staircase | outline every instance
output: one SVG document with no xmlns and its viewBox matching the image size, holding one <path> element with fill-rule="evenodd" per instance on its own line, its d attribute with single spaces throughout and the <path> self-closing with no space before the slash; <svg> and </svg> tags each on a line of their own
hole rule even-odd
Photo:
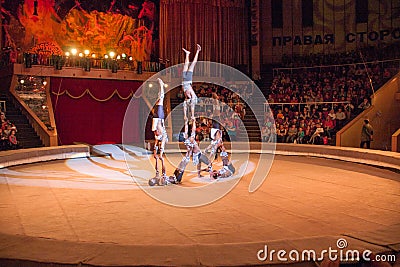
<svg viewBox="0 0 400 267">
<path fill-rule="evenodd" d="M 172 122 L 172 130 L 173 134 L 179 134 L 179 133 L 184 131 L 183 127 L 184 127 L 183 105 L 179 105 L 183 103 L 175 97 L 171 96 L 170 100 L 171 106 L 171 110 L 173 110 L 172 117 L 173 115 Z M 189 112 L 189 116 L 190 118 L 190 114 Z"/>
<path fill-rule="evenodd" d="M 264 100 L 260 97 L 254 97 L 251 103 L 252 111 L 250 108 L 246 108 L 246 114 L 243 120 L 243 125 L 239 128 L 238 137 L 238 141 L 248 141 L 253 142 L 261 142 L 261 132 L 260 128 L 262 125 L 259 126 L 256 116 L 260 118 L 264 113 Z M 261 124 L 264 121 L 260 121 Z"/>
<path fill-rule="evenodd" d="M 254 142 L 259 142 L 261 139 L 261 134 L 255 114 L 248 107 L 246 110 L 246 115 L 243 121 L 242 125 L 239 129 L 237 137 L 238 141 L 243 141 L 247 140 Z M 183 102 L 171 96 L 170 100 L 171 106 L 171 110 L 173 110 L 173 114 L 172 127 L 173 134 L 177 134 L 183 131 L 183 108 L 180 104 Z M 264 101 L 260 98 L 255 98 L 252 103 L 252 107 L 254 110 L 254 112 L 260 116 L 264 111 Z"/>
<path fill-rule="evenodd" d="M 265 102 L 263 98 L 255 92 L 252 98 L 250 104 L 253 110 L 251 112 L 250 108 L 246 108 L 246 115 L 243 121 L 245 127 L 241 127 L 238 137 L 239 141 L 245 141 L 246 139 L 245 135 L 247 130 L 248 140 L 251 142 L 261 142 L 261 130 L 259 127 L 255 114 L 257 114 L 258 119 L 260 123 L 260 128 L 264 120 L 264 104 Z M 262 78 L 261 82 L 257 82 L 257 85 L 266 100 L 269 94 L 273 78 L 273 70 L 272 72 L 274 66 L 270 65 L 265 65 L 262 69 L 260 74 Z"/>
<path fill-rule="evenodd" d="M 15 107 L 10 95 L 5 92 L 0 92 L 0 101 L 6 101 L 6 110 L 5 114 L 7 119 L 15 125 L 17 129 L 16 135 L 20 145 L 22 149 L 23 148 L 43 147 L 44 146 L 42 142 L 30 124 L 27 118 L 22 113 L 19 109 Z"/>
<path fill-rule="evenodd" d="M 265 102 L 261 95 L 256 92 L 251 99 L 251 103 L 250 104 L 253 110 L 253 112 L 248 106 L 246 109 L 246 114 L 243 123 L 239 129 L 237 137 L 238 141 L 244 141 L 248 139 L 251 142 L 261 142 L 261 130 L 259 127 L 257 119 L 255 113 L 257 116 L 261 127 L 264 120 L 263 118 L 264 114 L 264 104 Z M 273 68 L 276 66 L 270 65 L 264 65 L 261 71 L 262 80 L 256 84 L 265 98 L 267 100 L 269 93 L 273 78 Z M 180 132 L 184 129 L 180 129 L 180 124 L 175 122 L 183 121 L 183 110 L 182 106 L 178 107 L 177 106 L 182 103 L 174 97 L 171 97 L 171 110 L 174 110 L 172 128 L 174 135 Z"/>
</svg>

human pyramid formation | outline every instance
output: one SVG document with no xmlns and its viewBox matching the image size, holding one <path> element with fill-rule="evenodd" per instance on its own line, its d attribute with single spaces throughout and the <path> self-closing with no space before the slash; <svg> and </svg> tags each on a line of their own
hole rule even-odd
<svg viewBox="0 0 400 267">
<path fill-rule="evenodd" d="M 184 121 L 184 144 L 187 152 L 171 176 L 167 176 L 163 155 L 165 146 L 168 140 L 164 122 L 165 117 L 163 104 L 164 98 L 164 82 L 159 77 L 158 80 L 160 87 L 158 98 L 155 108 L 155 112 L 152 125 L 152 130 L 155 136 L 155 143 L 153 153 L 156 162 L 155 164 L 156 176 L 149 180 L 149 186 L 175 184 L 181 183 L 185 169 L 191 158 L 194 165 L 197 166 L 197 175 L 201 178 L 201 163 L 206 164 L 210 177 L 215 179 L 220 178 L 227 178 L 233 175 L 235 171 L 234 165 L 230 162 L 229 157 L 222 140 L 222 132 L 218 123 L 214 124 L 211 130 L 211 144 L 202 152 L 195 138 L 196 131 L 195 108 L 197 101 L 197 97 L 192 87 L 192 80 L 194 68 L 197 62 L 199 53 L 201 50 L 201 46 L 197 44 L 197 50 L 191 65 L 189 59 L 190 51 L 183 48 L 185 55 L 185 60 L 182 77 L 182 87 L 186 98 L 183 103 Z M 216 156 L 218 149 L 223 163 L 223 167 L 219 170 L 213 170 L 212 163 Z M 188 106 L 190 106 L 192 126 L 190 136 L 188 132 L 189 128 L 189 120 L 187 115 L 188 111 Z M 158 163 L 160 160 L 162 174 L 160 176 Z"/>
</svg>

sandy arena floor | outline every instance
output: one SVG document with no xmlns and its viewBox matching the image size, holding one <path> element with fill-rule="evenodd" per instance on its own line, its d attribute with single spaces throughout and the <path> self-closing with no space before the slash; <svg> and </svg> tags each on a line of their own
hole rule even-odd
<svg viewBox="0 0 400 267">
<path fill-rule="evenodd" d="M 249 193 L 248 188 L 254 169 L 259 164 L 257 155 L 237 154 L 233 161 L 239 173 L 231 179 L 216 182 L 207 177 L 197 179 L 194 166 L 189 165 L 182 185 L 148 188 L 147 181 L 154 173 L 153 169 L 140 154 L 124 153 L 116 146 L 108 145 L 99 147 L 113 155 L 110 157 L 97 157 L 24 165 L 0 170 L 0 258 L 52 263 L 86 264 L 108 266 L 153 265 L 235 265 L 281 263 L 276 257 L 261 262 L 256 254 L 267 245 L 269 249 L 313 249 L 317 251 L 331 247 L 338 249 L 336 241 L 343 237 L 351 249 L 368 249 L 381 252 L 400 247 L 400 175 L 389 170 L 358 164 L 325 159 L 294 156 L 275 156 L 270 172 L 261 187 L 255 193 Z M 227 195 L 216 201 L 200 207 L 184 208 L 163 204 L 149 194 L 153 191 L 177 198 L 190 198 L 190 191 L 181 194 L 182 188 L 201 188 L 214 183 L 227 184 L 234 188 Z M 172 173 L 174 164 L 180 160 L 180 154 L 168 154 L 168 173 Z M 218 168 L 222 165 L 218 161 L 214 168 Z"/>
</svg>

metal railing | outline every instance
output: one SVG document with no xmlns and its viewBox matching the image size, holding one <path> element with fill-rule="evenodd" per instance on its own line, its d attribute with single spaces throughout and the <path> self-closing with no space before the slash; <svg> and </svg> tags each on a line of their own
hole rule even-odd
<svg viewBox="0 0 400 267">
<path fill-rule="evenodd" d="M 271 108 L 269 107 L 272 106 L 281 106 L 282 110 L 283 110 L 285 106 L 293 106 L 297 105 L 298 107 L 298 111 L 301 112 L 301 107 L 310 107 L 313 105 L 317 105 L 317 106 L 321 105 L 330 104 L 332 109 L 333 109 L 335 105 L 341 104 L 345 105 L 350 103 L 350 101 L 346 101 L 330 102 L 317 102 L 309 101 L 311 102 L 292 103 L 288 102 L 280 103 L 264 103 L 264 112 L 269 112 Z"/>
<path fill-rule="evenodd" d="M 391 59 L 389 60 L 372 61 L 366 62 L 349 63 L 343 64 L 326 65 L 312 66 L 292 67 L 273 68 L 273 75 L 276 76 L 280 72 L 289 71 L 291 74 L 294 71 L 306 69 L 319 69 L 319 72 L 320 71 L 325 68 L 335 68 L 337 71 L 337 68 L 347 66 L 356 66 L 360 65 L 364 66 L 370 64 L 381 64 L 381 68 L 385 68 L 385 64 L 394 63 L 393 67 L 396 67 L 400 69 L 400 59 Z"/>
</svg>

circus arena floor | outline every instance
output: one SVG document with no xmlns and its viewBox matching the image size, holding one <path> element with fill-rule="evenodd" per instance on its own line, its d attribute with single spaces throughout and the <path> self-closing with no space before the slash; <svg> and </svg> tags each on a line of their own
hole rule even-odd
<svg viewBox="0 0 400 267">
<path fill-rule="evenodd" d="M 248 190 L 254 169 L 261 163 L 257 154 L 237 154 L 233 162 L 239 174 L 229 179 L 213 180 L 206 176 L 197 179 L 194 166 L 189 164 L 181 185 L 158 186 L 149 188 L 146 181 L 154 175 L 153 166 L 147 164 L 148 159 L 141 150 L 125 152 L 118 145 L 103 145 L 96 148 L 107 155 L 19 165 L 0 169 L 0 266 L 144 266 L 192 266 L 196 265 L 219 266 L 286 264 L 315 266 L 312 260 L 301 258 L 302 252 L 312 250 L 319 256 L 322 250 L 335 249 L 338 255 L 348 249 L 378 253 L 393 254 L 400 249 L 400 173 L 392 170 L 367 165 L 314 157 L 276 155 L 262 185 L 253 193 Z M 231 182 L 232 190 L 219 199 L 197 207 L 180 207 L 160 202 L 151 192 L 162 192 L 178 198 L 183 197 L 190 199 L 191 194 L 179 195 L 182 188 L 200 187 Z M 181 158 L 180 153 L 169 153 L 168 157 L 167 172 L 171 174 Z M 278 257 L 277 253 L 270 255 L 271 250 L 286 250 L 286 261 Z M 289 258 L 288 251 L 298 251 L 300 256 L 292 252 L 293 260 Z M 214 168 L 222 167 L 218 158 Z"/>
</svg>

